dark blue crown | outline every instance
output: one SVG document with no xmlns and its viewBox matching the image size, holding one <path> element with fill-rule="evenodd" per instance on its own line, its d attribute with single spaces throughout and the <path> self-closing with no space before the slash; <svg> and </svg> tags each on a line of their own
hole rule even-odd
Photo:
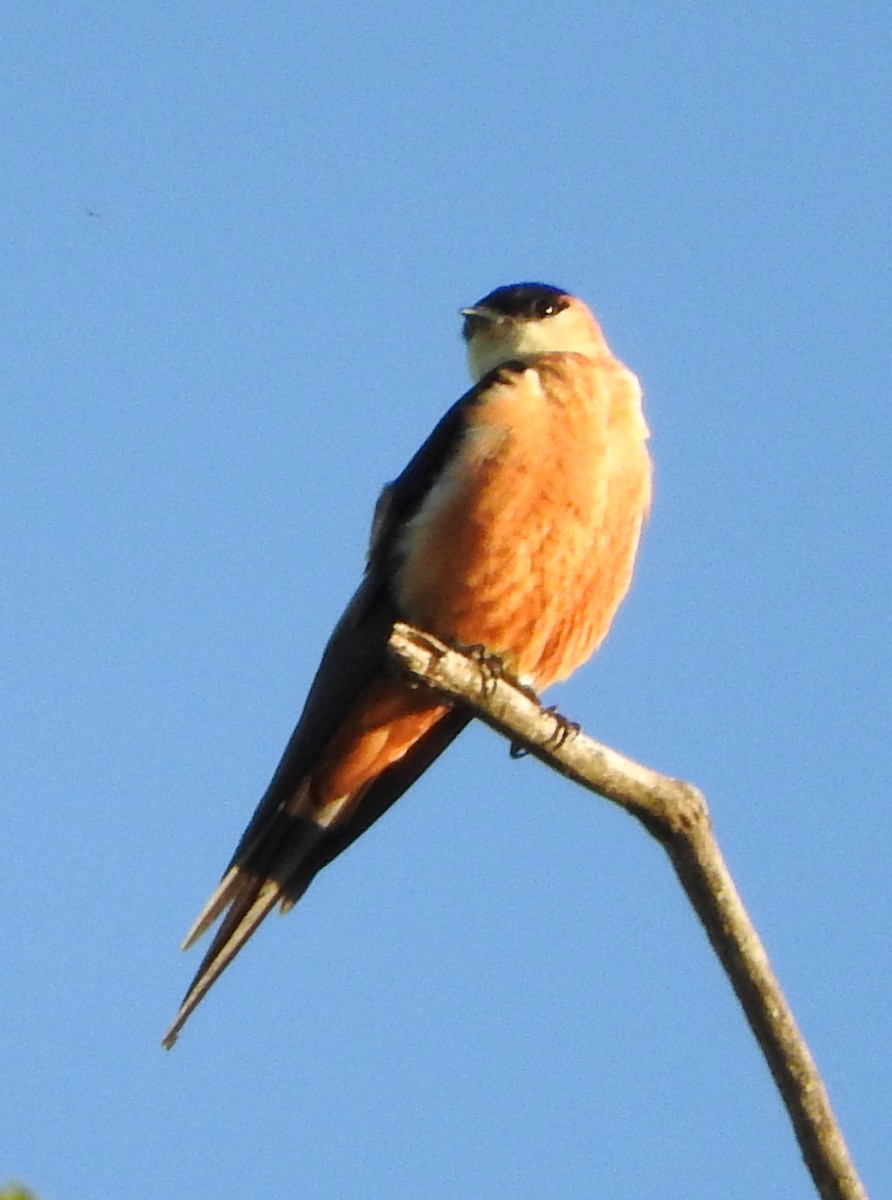
<svg viewBox="0 0 892 1200">
<path fill-rule="evenodd" d="M 481 299 L 470 309 L 462 310 L 465 315 L 463 334 L 466 339 L 483 324 L 495 317 L 536 320 L 546 318 L 566 308 L 571 298 L 561 289 L 546 284 L 534 282 L 525 282 L 497 288 Z"/>
</svg>

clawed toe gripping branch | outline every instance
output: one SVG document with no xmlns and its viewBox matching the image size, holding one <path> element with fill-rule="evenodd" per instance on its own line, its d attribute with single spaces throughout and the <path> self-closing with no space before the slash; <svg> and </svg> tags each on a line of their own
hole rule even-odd
<svg viewBox="0 0 892 1200">
<path fill-rule="evenodd" d="M 478 647 L 469 654 L 452 648 L 413 627 L 397 623 L 390 638 L 390 649 L 398 668 L 473 710 L 476 716 L 509 739 L 514 757 L 529 753 L 577 783 L 631 812 L 665 849 L 740 1002 L 789 1113 L 804 1160 L 822 1200 L 868 1200 L 857 1174 L 816 1066 L 771 967 L 763 945 L 746 912 L 714 836 L 705 799 L 696 787 L 647 768 L 594 741 L 554 709 L 543 709 L 534 693 L 516 683 Z"/>
</svg>

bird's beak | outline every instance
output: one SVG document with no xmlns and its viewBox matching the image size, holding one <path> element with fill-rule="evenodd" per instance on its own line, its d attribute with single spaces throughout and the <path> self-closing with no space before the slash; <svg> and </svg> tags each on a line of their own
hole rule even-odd
<svg viewBox="0 0 892 1200">
<path fill-rule="evenodd" d="M 460 308 L 459 313 L 464 319 L 463 330 L 464 339 L 468 340 L 480 329 L 497 324 L 502 319 L 501 315 L 483 306 Z"/>
</svg>

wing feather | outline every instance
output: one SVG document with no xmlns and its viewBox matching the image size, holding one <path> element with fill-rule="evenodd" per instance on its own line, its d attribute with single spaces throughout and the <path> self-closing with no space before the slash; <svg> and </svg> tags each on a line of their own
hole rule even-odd
<svg viewBox="0 0 892 1200">
<path fill-rule="evenodd" d="M 172 1046 L 187 1018 L 276 903 L 286 912 L 306 890 L 315 875 L 375 822 L 439 755 L 469 721 L 465 714 L 451 710 L 402 757 L 367 786 L 354 810 L 341 824 L 327 828 L 298 815 L 306 781 L 323 749 L 337 731 L 358 696 L 388 668 L 387 643 L 394 621 L 401 618 L 389 588 L 402 528 L 418 508 L 465 434 L 468 409 L 478 400 L 479 384 L 449 410 L 397 480 L 385 487 L 375 509 L 365 576 L 330 638 L 298 722 L 269 785 L 240 840 L 223 878 L 197 917 L 183 944 L 189 948 L 222 914 L 223 919 L 162 1044 Z"/>
</svg>

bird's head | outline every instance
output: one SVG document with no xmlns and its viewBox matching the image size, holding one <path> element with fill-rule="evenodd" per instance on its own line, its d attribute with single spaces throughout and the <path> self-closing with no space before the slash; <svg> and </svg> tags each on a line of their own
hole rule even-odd
<svg viewBox="0 0 892 1200">
<path fill-rule="evenodd" d="M 502 363 L 513 360 L 528 361 L 541 354 L 553 352 L 573 352 L 595 358 L 604 353 L 605 344 L 599 325 L 586 305 L 579 299 L 557 288 L 541 283 L 521 283 L 497 288 L 470 307 L 459 310 L 464 319 L 463 336 L 466 342 L 470 373 L 476 381 Z"/>
</svg>

